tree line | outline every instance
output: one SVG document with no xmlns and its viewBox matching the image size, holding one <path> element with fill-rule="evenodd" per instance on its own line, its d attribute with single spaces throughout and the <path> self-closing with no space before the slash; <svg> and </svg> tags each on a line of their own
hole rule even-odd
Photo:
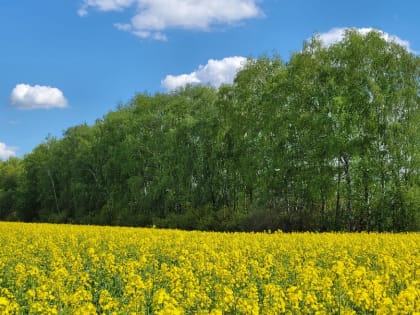
<svg viewBox="0 0 420 315">
<path fill-rule="evenodd" d="M 13 158 L 0 163 L 0 218 L 11 220 L 164 227 L 188 229 L 220 230 L 349 231 L 395 231 L 420 230 L 420 109 L 420 58 L 396 43 L 384 40 L 378 31 L 363 35 L 351 29 L 340 42 L 325 47 L 316 36 L 304 44 L 302 50 L 293 54 L 287 63 L 277 56 L 249 59 L 232 84 L 219 87 L 190 86 L 170 93 L 138 94 L 130 101 L 90 125 L 83 124 L 67 129 L 61 138 L 50 137 L 21 159 Z"/>
</svg>

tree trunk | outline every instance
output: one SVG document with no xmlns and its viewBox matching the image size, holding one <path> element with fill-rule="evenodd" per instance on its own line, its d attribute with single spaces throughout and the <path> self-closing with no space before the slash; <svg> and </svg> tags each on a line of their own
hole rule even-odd
<svg viewBox="0 0 420 315">
<path fill-rule="evenodd" d="M 352 190 L 351 185 L 352 181 L 350 171 L 350 158 L 346 156 L 345 156 L 343 157 L 342 157 L 344 171 L 346 183 L 347 199 L 346 206 L 347 222 L 349 232 L 354 230 L 354 222 L 352 204 Z"/>
</svg>

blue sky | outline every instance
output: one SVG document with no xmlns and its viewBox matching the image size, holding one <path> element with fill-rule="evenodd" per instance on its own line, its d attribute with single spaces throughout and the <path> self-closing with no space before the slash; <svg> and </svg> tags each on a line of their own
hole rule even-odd
<svg viewBox="0 0 420 315">
<path fill-rule="evenodd" d="M 187 83 L 219 85 L 230 81 L 243 64 L 244 58 L 276 53 L 286 62 L 291 53 L 301 50 L 303 41 L 318 33 L 326 41 L 333 42 L 339 39 L 343 28 L 372 28 L 382 30 L 386 38 L 399 42 L 414 53 L 420 52 L 419 20 L 420 2 L 415 0 L 354 0 L 350 1 L 324 0 L 60 0 L 0 0 L 0 159 L 6 159 L 10 156 L 23 156 L 45 140 L 48 135 L 60 137 L 67 128 L 84 123 L 91 124 L 122 103 L 127 103 L 137 92 L 166 92 Z"/>
</svg>

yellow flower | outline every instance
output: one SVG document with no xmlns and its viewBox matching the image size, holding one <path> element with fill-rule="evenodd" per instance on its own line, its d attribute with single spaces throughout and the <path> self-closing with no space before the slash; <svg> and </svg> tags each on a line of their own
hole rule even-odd
<svg viewBox="0 0 420 315">
<path fill-rule="evenodd" d="M 419 282 L 418 278 L 420 233 L 395 234 L 363 233 L 359 234 L 309 233 L 220 233 L 134 228 L 12 223 L 0 222 L 0 290 L 0 314 L 32 313 L 37 314 L 195 314 L 203 315 L 238 314 L 314 314 L 318 315 L 370 313 L 381 314 L 415 314 L 420 312 Z"/>
</svg>

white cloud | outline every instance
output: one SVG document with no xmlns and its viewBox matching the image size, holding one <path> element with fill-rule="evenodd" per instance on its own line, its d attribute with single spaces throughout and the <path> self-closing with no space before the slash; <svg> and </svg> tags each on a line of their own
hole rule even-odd
<svg viewBox="0 0 420 315">
<path fill-rule="evenodd" d="M 132 31 L 132 28 L 130 24 L 124 23 L 115 23 L 114 26 L 118 29 L 122 31 Z"/>
<path fill-rule="evenodd" d="M 78 12 L 80 16 L 85 16 L 88 12 L 88 8 L 92 7 L 102 11 L 120 11 L 133 5 L 135 5 L 137 13 L 129 23 L 118 23 L 114 24 L 117 29 L 125 31 L 129 31 L 138 36 L 144 38 L 152 38 L 162 40 L 166 40 L 166 36 L 161 32 L 168 29 L 192 29 L 207 30 L 215 25 L 236 23 L 245 19 L 254 18 L 262 15 L 262 10 L 256 5 L 260 0 L 156 0 L 85 0 Z"/>
<path fill-rule="evenodd" d="M 228 57 L 221 60 L 216 60 L 210 59 L 206 65 L 200 65 L 198 69 L 188 74 L 174 75 L 167 75 L 161 83 L 164 88 L 168 90 L 173 90 L 187 85 L 188 84 L 195 84 L 210 85 L 218 88 L 222 84 L 227 84 L 232 83 L 237 72 L 242 69 L 245 64 L 247 59 L 244 57 L 236 56 L 234 57 Z"/>
<path fill-rule="evenodd" d="M 16 148 L 7 146 L 5 143 L 0 142 L 0 160 L 7 160 L 8 158 L 16 156 L 16 152 L 17 150 Z"/>
<path fill-rule="evenodd" d="M 86 16 L 88 13 L 87 8 L 92 7 L 99 9 L 97 10 L 106 11 L 120 11 L 131 6 L 132 4 L 136 2 L 136 0 L 84 0 L 84 1 L 81 7 L 79 8 L 78 13 L 81 16 Z"/>
<path fill-rule="evenodd" d="M 163 81 L 162 82 L 162 86 L 168 90 L 174 90 L 180 87 L 186 86 L 188 84 L 199 84 L 201 83 L 197 76 L 196 72 L 192 72 L 194 73 L 187 74 L 183 74 L 175 76 L 173 75 L 167 75 Z"/>
<path fill-rule="evenodd" d="M 334 28 L 325 33 L 318 34 L 320 40 L 325 46 L 329 46 L 340 41 L 344 38 L 345 31 L 349 29 L 353 29 L 362 35 L 365 35 L 372 31 L 376 31 L 380 33 L 383 39 L 389 42 L 393 42 L 405 48 L 410 52 L 413 52 L 410 47 L 410 43 L 408 41 L 400 39 L 400 38 L 394 35 L 389 34 L 380 30 L 372 28 Z"/>
<path fill-rule="evenodd" d="M 40 109 L 59 108 L 63 108 L 67 107 L 67 101 L 62 92 L 58 89 L 53 87 L 47 86 L 43 86 L 37 85 L 33 86 L 26 84 L 17 84 L 13 90 L 12 90 L 10 98 L 11 104 L 19 109 Z"/>
</svg>

